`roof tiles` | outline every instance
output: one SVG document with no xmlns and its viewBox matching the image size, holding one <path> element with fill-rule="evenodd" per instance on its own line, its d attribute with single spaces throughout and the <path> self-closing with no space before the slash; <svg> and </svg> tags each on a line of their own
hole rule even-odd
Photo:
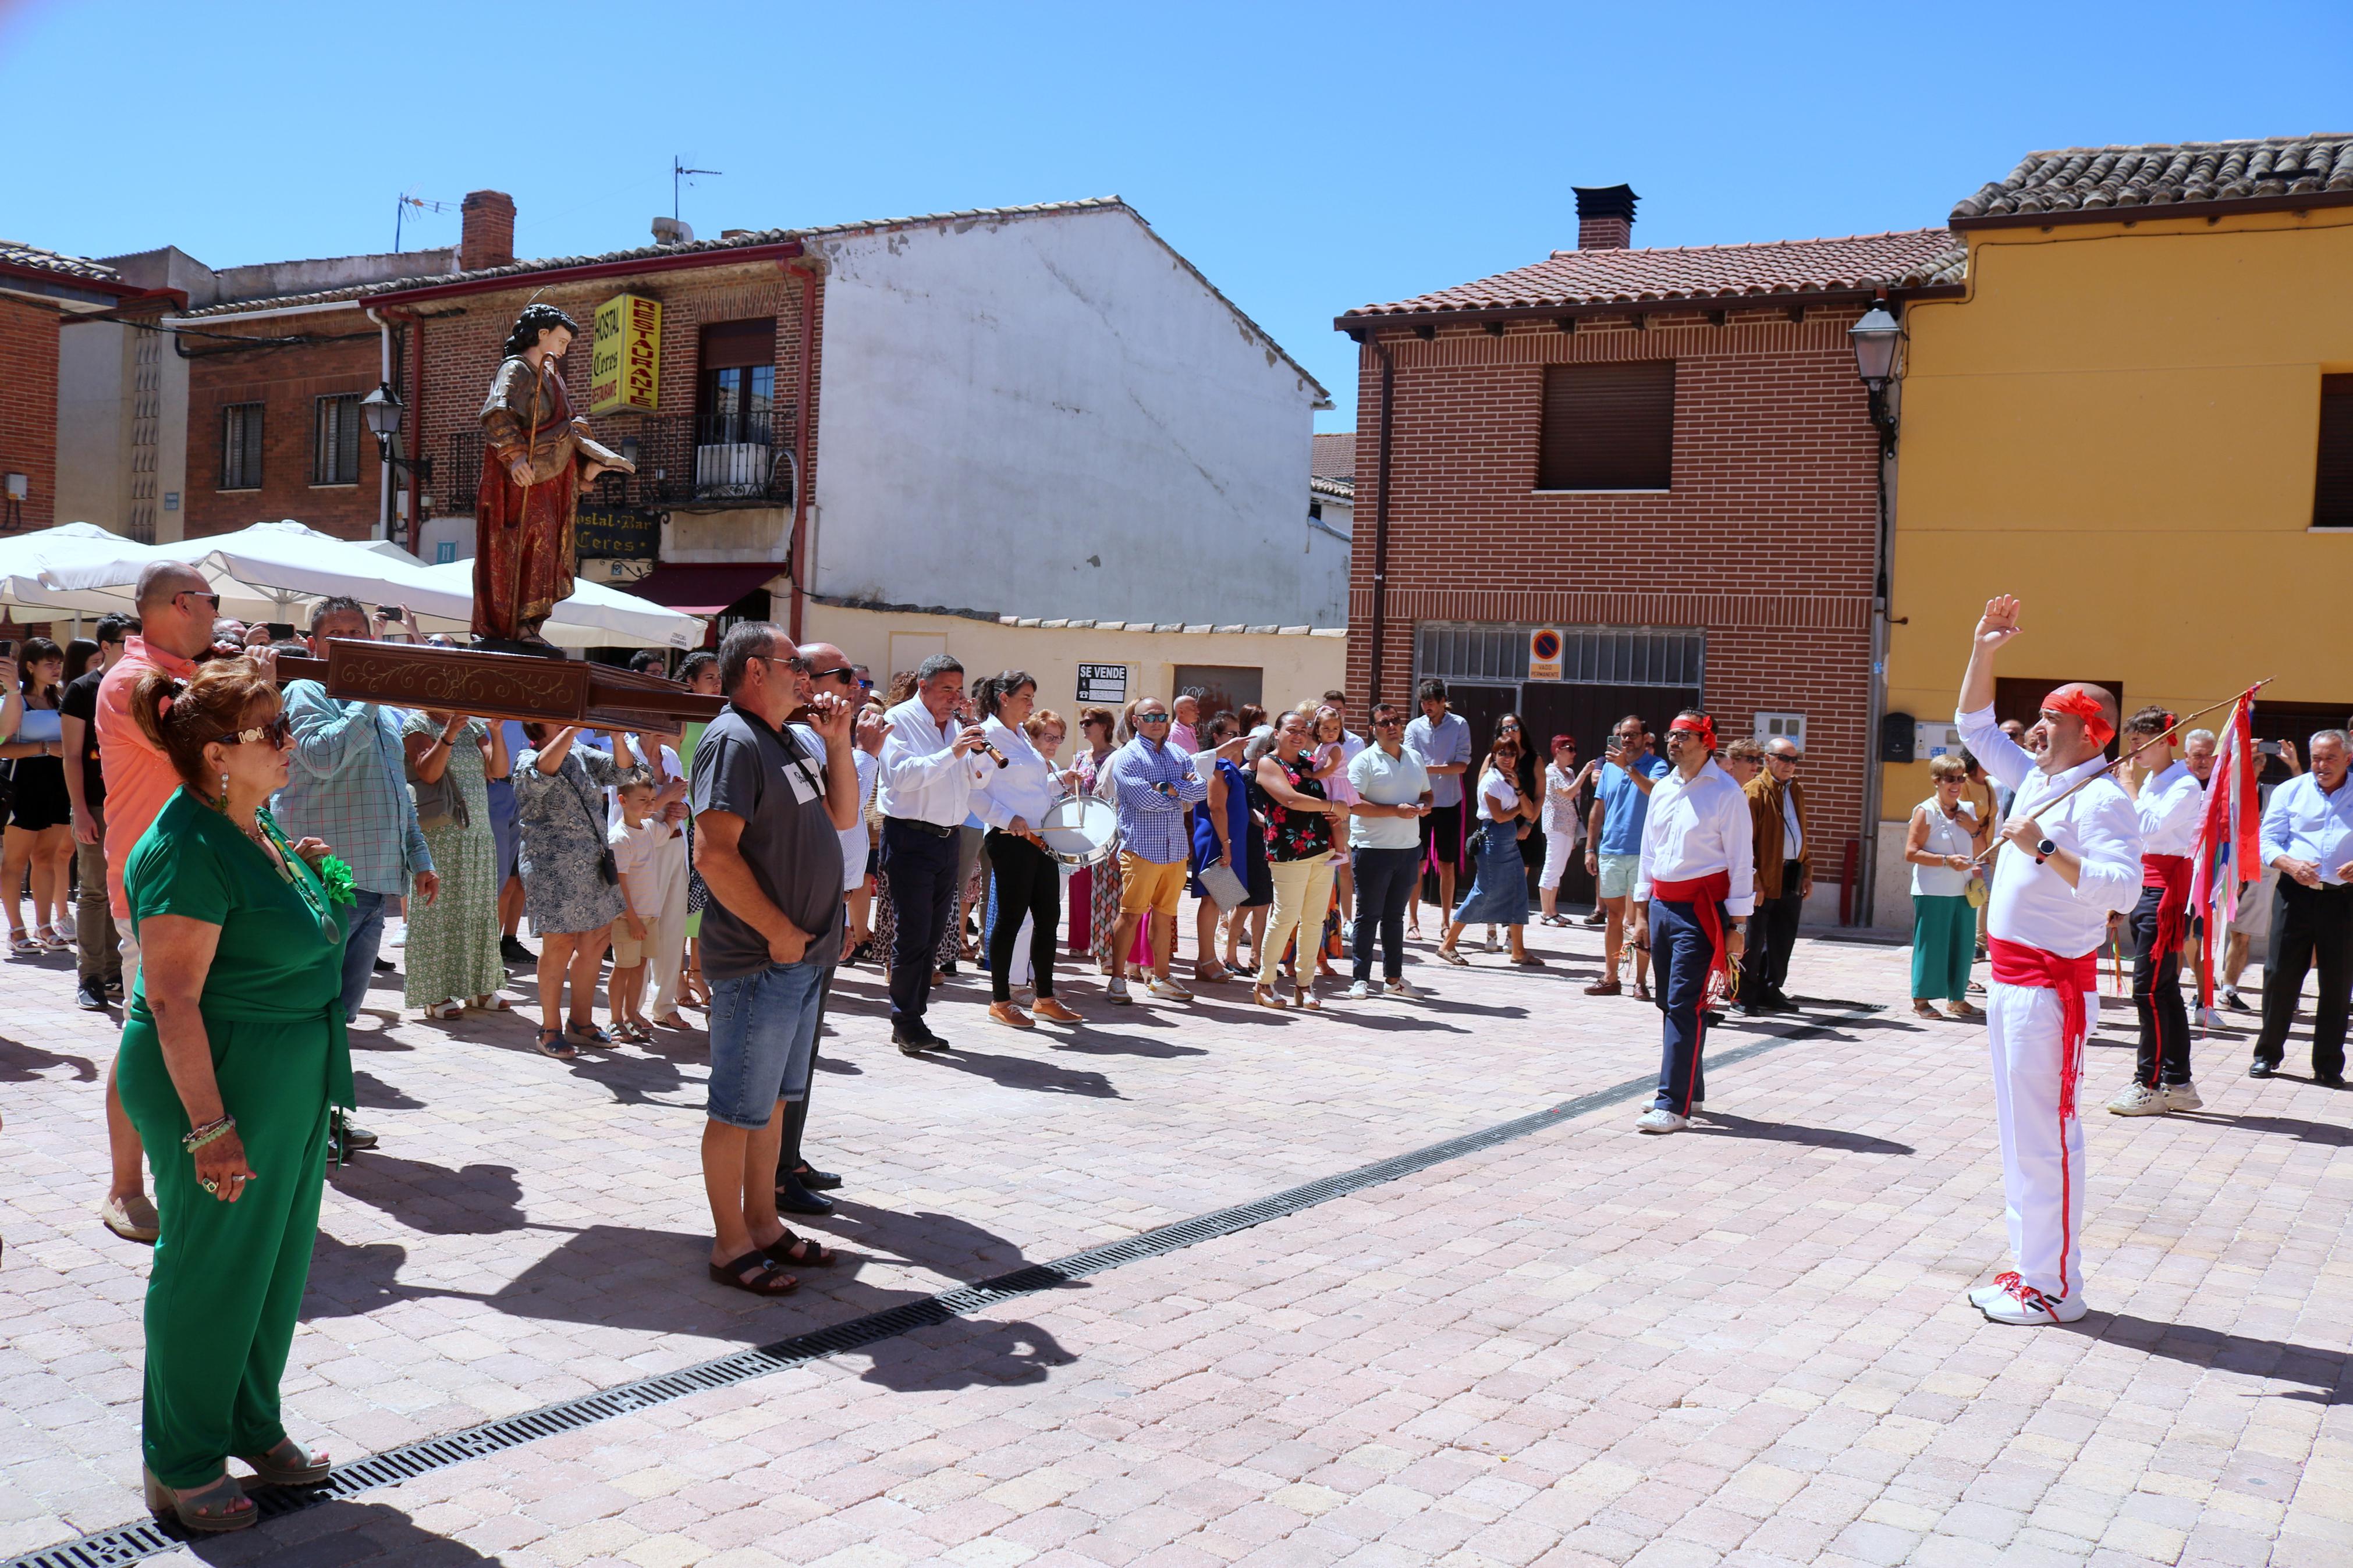
<svg viewBox="0 0 2353 1568">
<path fill-rule="evenodd" d="M 1356 307 L 1347 316 L 1371 316 L 1607 304 L 1737 300 L 1958 281 L 1965 252 L 1958 237 L 1938 228 L 1851 237 L 1717 246 L 1645 249 L 1620 248 L 1557 251 L 1546 261 L 1403 300 Z"/>
<path fill-rule="evenodd" d="M 0 239 L 0 262 L 16 267 L 56 273 L 63 277 L 85 280 L 111 282 L 117 279 L 116 270 L 103 262 L 52 251 L 20 242 Z"/>
<path fill-rule="evenodd" d="M 2029 153 L 2004 180 L 1986 184 L 1952 209 L 1956 223 L 1989 216 L 2090 212 L 2147 205 L 2237 201 L 2328 193 L 2353 193 L 2353 134 L 2338 133 L 2238 141 L 2066 149 Z"/>
</svg>

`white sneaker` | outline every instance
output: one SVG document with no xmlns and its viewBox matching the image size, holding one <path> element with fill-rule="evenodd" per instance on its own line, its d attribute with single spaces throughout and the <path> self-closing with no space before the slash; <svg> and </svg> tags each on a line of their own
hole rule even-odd
<svg viewBox="0 0 2353 1568">
<path fill-rule="evenodd" d="M 1505 951 L 1504 946 L 1491 931 L 1484 941 L 1481 951 L 1487 953 L 1497 953 Z"/>
<path fill-rule="evenodd" d="M 1359 979 L 1354 981 L 1345 994 L 1345 999 L 1356 1001 L 1373 999 L 1377 994 L 1373 985 L 1368 980 Z"/>
<path fill-rule="evenodd" d="M 2203 1102 L 2193 1082 L 2186 1082 L 2177 1085 L 2168 1086 L 2161 1090 L 2166 1100 L 2166 1109 L 2169 1111 L 2189 1111 L 2202 1109 Z"/>
<path fill-rule="evenodd" d="M 1112 976 L 1106 984 L 1106 997 L 1109 1002 L 1117 1005 L 1132 1005 L 1132 1000 L 1126 978 L 1123 976 Z"/>
<path fill-rule="evenodd" d="M 1981 1305 L 1980 1310 L 1989 1321 L 2021 1326 L 2074 1322 L 2087 1315 L 2088 1308 L 2080 1298 L 2054 1300 L 2021 1282 L 2011 1286 L 1999 1297 Z"/>
<path fill-rule="evenodd" d="M 2210 1006 L 2198 1008 L 2196 1015 L 2196 1022 L 2201 1029 L 2211 1031 L 2223 1028 L 2223 1021 L 2216 1008 Z"/>
<path fill-rule="evenodd" d="M 1155 977 L 1147 986 L 1147 994 L 1155 1000 L 1188 1001 L 1193 999 L 1195 994 L 1172 978 Z"/>
<path fill-rule="evenodd" d="M 1637 1131 L 1646 1133 L 1662 1134 L 1683 1131 L 1690 1124 L 1687 1118 L 1662 1108 L 1654 1107 L 1640 1117 L 1635 1124 Z"/>
<path fill-rule="evenodd" d="M 2021 1277 L 2016 1270 L 2000 1273 L 1989 1284 L 1973 1289 L 1968 1292 L 1967 1298 L 1970 1304 L 1981 1311 L 2006 1295 L 2010 1286 L 2018 1282 Z"/>
<path fill-rule="evenodd" d="M 1424 992 L 1401 977 L 1386 982 L 1385 990 L 1388 995 L 1406 1000 L 1418 1000 L 1423 997 Z"/>
<path fill-rule="evenodd" d="M 2135 1082 L 2117 1093 L 2107 1104 L 2107 1110 L 2112 1113 L 2123 1116 L 2144 1116 L 2163 1115 L 2169 1108 L 2166 1094 L 2159 1089 Z"/>
</svg>

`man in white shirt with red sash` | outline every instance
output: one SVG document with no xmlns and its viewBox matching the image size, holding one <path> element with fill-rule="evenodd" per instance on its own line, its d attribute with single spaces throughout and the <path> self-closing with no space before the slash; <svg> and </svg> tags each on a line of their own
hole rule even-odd
<svg viewBox="0 0 2353 1568">
<path fill-rule="evenodd" d="M 2129 759 L 2119 771 L 2121 783 L 2133 800 L 2142 836 L 2142 892 L 2128 919 L 2134 944 L 2133 997 L 2140 1024 L 2136 1079 L 2107 1103 L 2109 1111 L 2128 1117 L 2199 1110 L 2203 1105 L 2190 1077 L 2189 1014 L 2180 990 L 2180 948 L 2188 931 L 2192 860 L 2207 806 L 2203 783 L 2174 749 L 2176 716 L 2155 705 L 2137 711 L 2123 726 Z"/>
<path fill-rule="evenodd" d="M 1987 1011 L 2010 1246 L 2018 1266 L 1968 1296 L 1990 1321 L 2017 1324 L 2073 1322 L 2084 1315 L 2080 1235 L 2086 1175 L 2077 1095 L 2086 1038 L 2097 1011 L 2095 956 L 2111 913 L 2130 910 L 2141 896 L 2141 833 L 2133 804 L 2105 771 L 2104 749 L 2116 731 L 2116 701 L 2102 688 L 2070 682 L 2044 698 L 2040 719 L 2048 742 L 2040 757 L 2021 748 L 1998 726 L 1993 709 L 1995 652 L 2020 631 L 2018 599 L 2003 595 L 1989 601 L 1975 632 L 1956 718 L 1965 745 L 2016 796 L 2004 826 L 1988 915 L 1991 969 Z"/>
<path fill-rule="evenodd" d="M 1654 1105 L 1637 1121 L 1638 1131 L 1656 1134 L 1681 1131 L 1704 1100 L 1702 1016 L 1710 982 L 1720 974 L 1726 1000 L 1737 990 L 1734 978 L 1743 950 L 1743 932 L 1733 921 L 1754 911 L 1753 816 L 1743 788 L 1715 761 L 1715 735 L 1708 715 L 1690 709 L 1675 717 L 1665 737 L 1670 769 L 1650 791 L 1635 883 L 1631 940 L 1637 948 L 1651 947 L 1659 979 L 1658 1003 L 1664 1014 L 1662 1067 Z"/>
</svg>

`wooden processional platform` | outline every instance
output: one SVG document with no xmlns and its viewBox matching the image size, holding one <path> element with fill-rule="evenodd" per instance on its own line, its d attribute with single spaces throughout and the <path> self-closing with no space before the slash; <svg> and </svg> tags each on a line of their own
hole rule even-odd
<svg viewBox="0 0 2353 1568">
<path fill-rule="evenodd" d="M 280 681 L 318 679 L 332 697 L 494 719 L 513 719 L 632 731 L 676 732 L 686 722 L 709 721 L 724 710 L 724 699 L 691 693 L 674 680 L 587 661 L 430 646 L 338 639 L 329 642 L 325 658 L 280 657 L 276 666 Z"/>
</svg>

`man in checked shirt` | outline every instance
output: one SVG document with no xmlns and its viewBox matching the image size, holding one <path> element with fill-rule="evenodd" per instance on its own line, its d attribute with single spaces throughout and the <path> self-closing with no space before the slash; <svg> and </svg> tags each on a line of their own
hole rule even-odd
<svg viewBox="0 0 2353 1568">
<path fill-rule="evenodd" d="M 351 867 L 357 901 L 348 911 L 341 999 L 347 1019 L 355 1019 L 375 968 L 387 900 L 412 894 L 431 904 L 440 886 L 406 784 L 398 717 L 374 702 L 332 699 L 318 681 L 296 680 L 285 689 L 285 710 L 295 742 L 288 782 L 272 801 L 272 811 L 289 837 L 318 837 Z M 322 658 L 329 640 L 371 640 L 371 619 L 353 599 L 339 596 L 323 599 L 311 614 L 311 644 Z M 367 1147 L 354 1129 L 352 1147 Z"/>
</svg>

